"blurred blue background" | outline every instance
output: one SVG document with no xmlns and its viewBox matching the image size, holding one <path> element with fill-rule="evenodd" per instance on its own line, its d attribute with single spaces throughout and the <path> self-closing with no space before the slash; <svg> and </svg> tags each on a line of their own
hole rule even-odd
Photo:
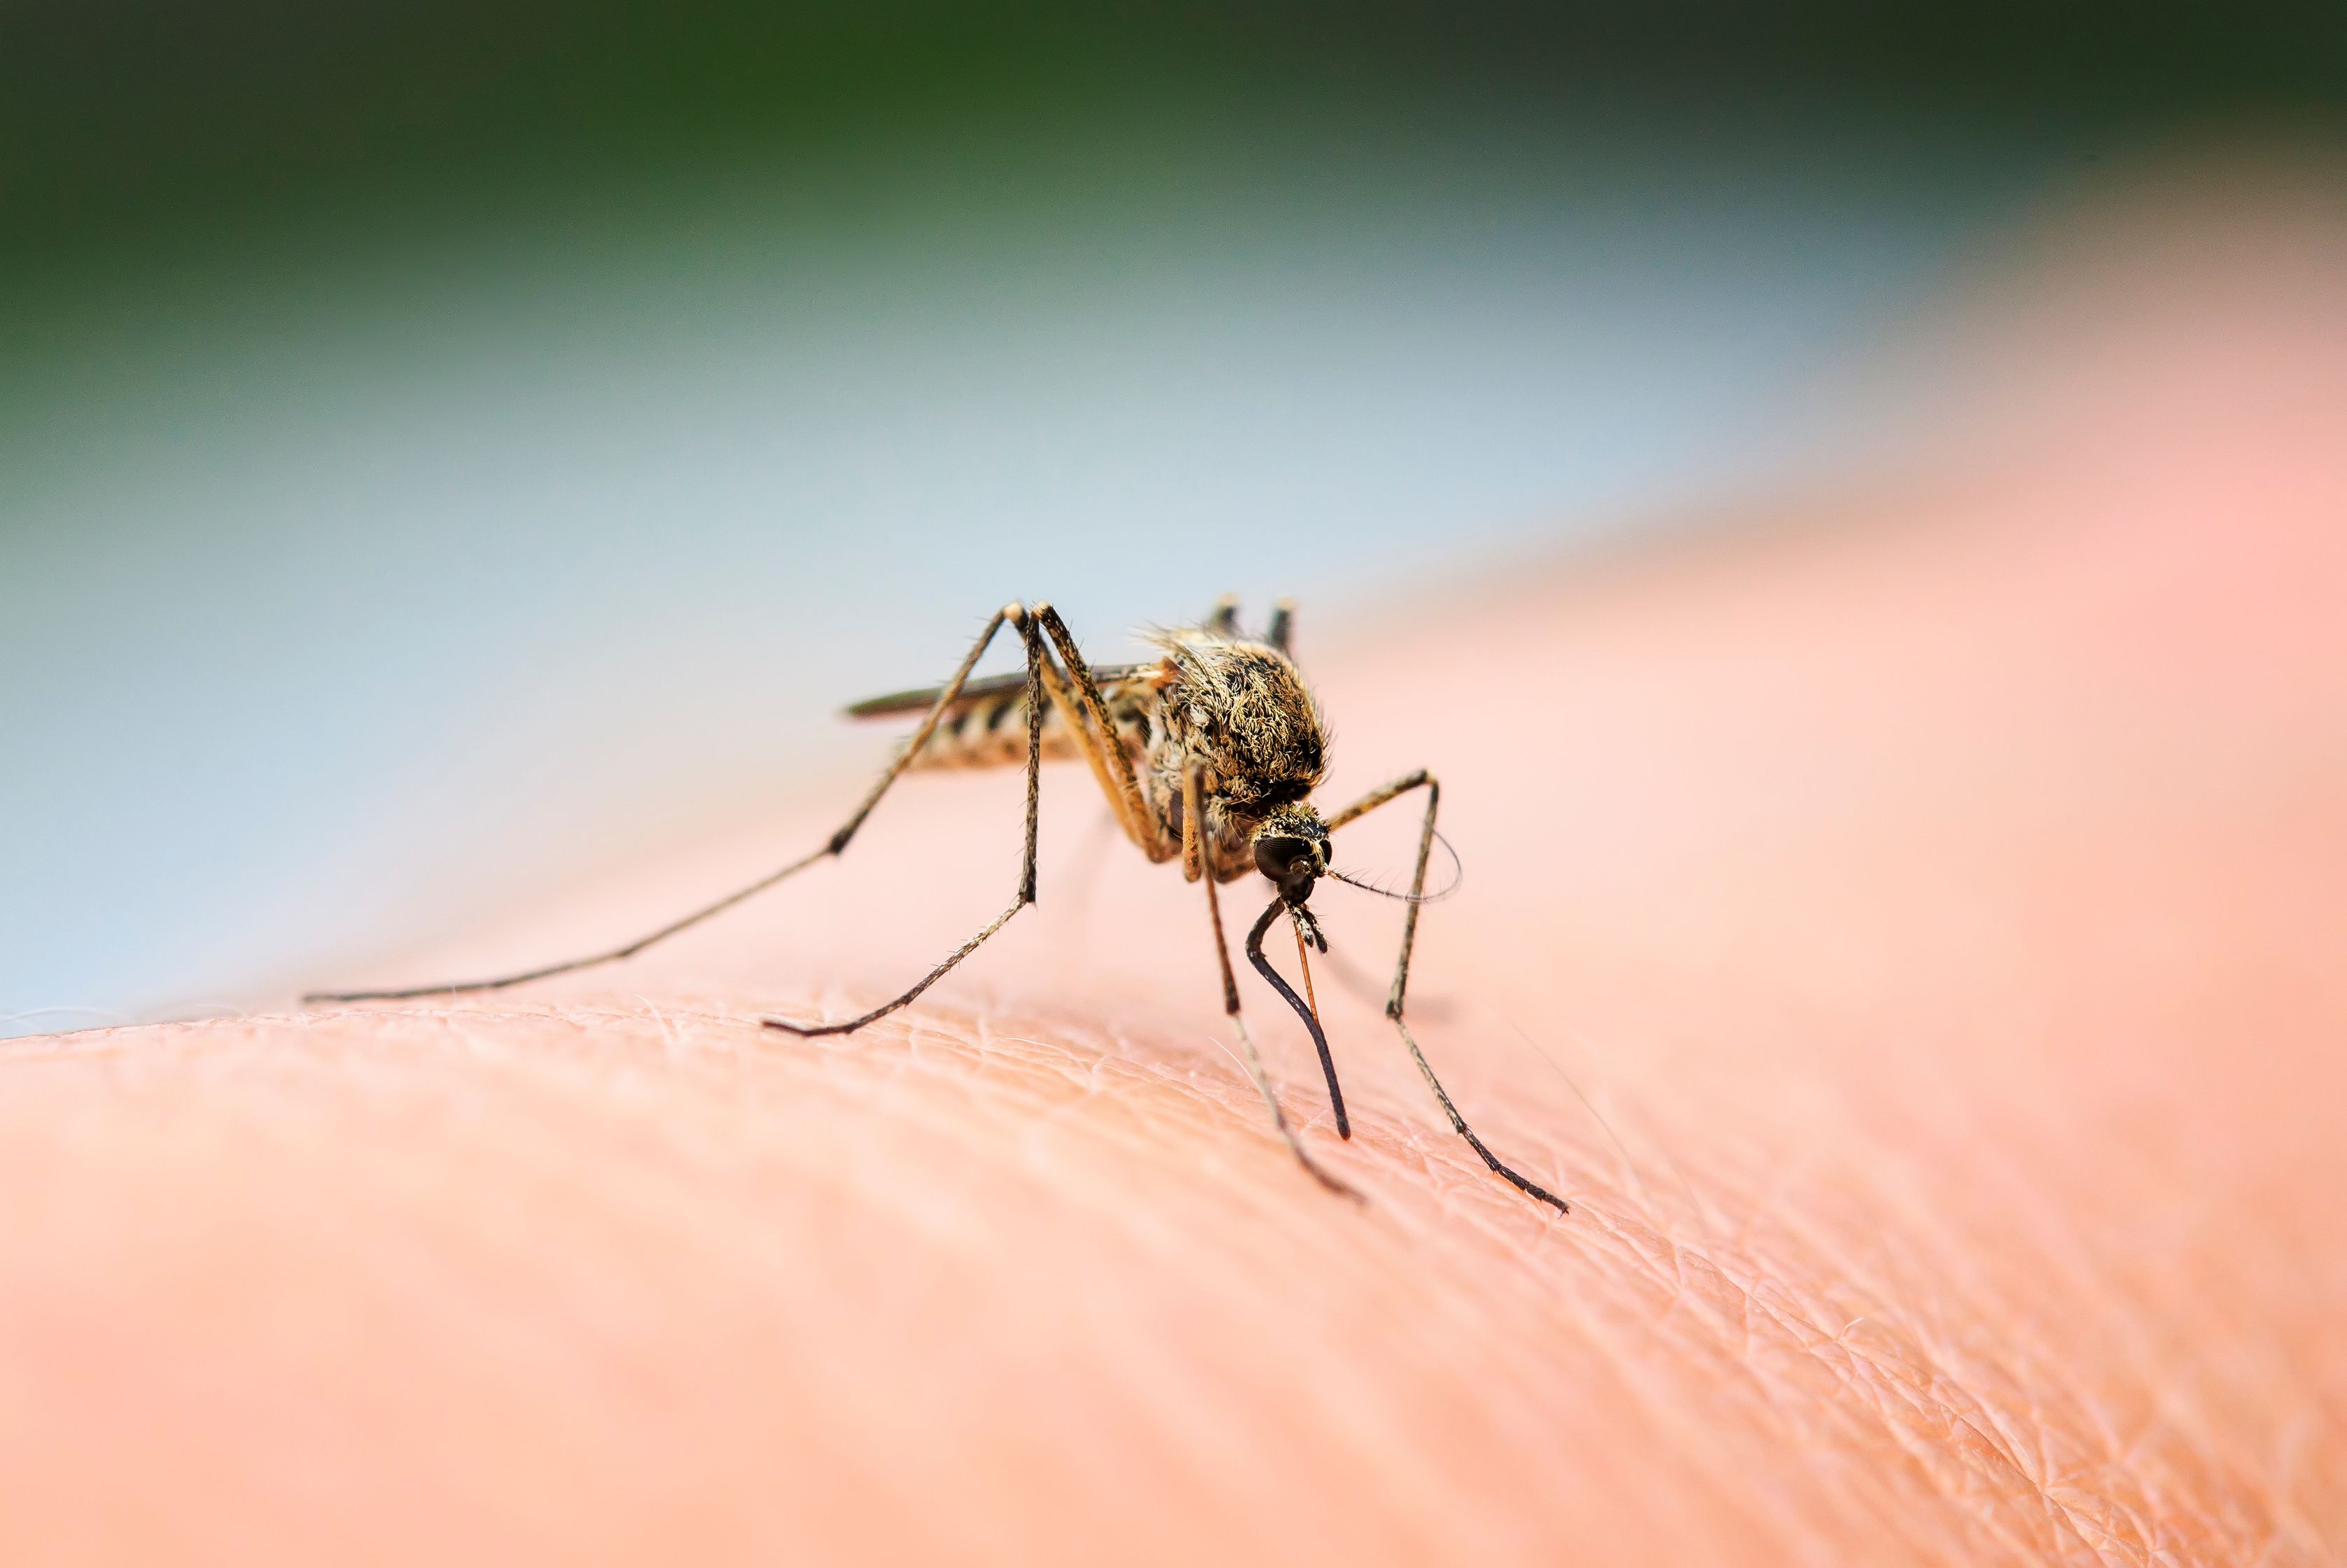
<svg viewBox="0 0 2347 1568">
<path fill-rule="evenodd" d="M 1659 522 L 1844 452 L 1861 426 L 1848 377 L 2012 231 L 2095 177 L 2096 164 L 2240 130 L 2322 142 L 2336 123 L 2347 7 L 1657 7 L 1629 18 L 1577 7 L 573 6 L 20 5 L 0 29 L 0 1033 L 269 1003 L 435 929 L 548 897 L 596 866 L 861 772 L 877 742 L 826 718 L 844 700 L 938 676 L 1004 599 L 1052 597 L 1102 658 L 1122 656 L 1130 627 L 1194 615 L 1224 589 L 1304 597 L 1307 658 L 1316 625 L 1406 611 L 1409 591 Z"/>
</svg>

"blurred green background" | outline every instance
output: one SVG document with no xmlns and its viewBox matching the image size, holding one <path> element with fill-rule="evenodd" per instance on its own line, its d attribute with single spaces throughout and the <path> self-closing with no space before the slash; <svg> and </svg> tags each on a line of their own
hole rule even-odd
<svg viewBox="0 0 2347 1568">
<path fill-rule="evenodd" d="M 0 14 L 0 1030 L 18 1033 L 272 1001 L 374 954 L 546 896 L 597 866 L 859 770 L 876 741 L 825 719 L 843 700 L 939 674 L 993 605 L 1051 596 L 1108 658 L 1137 623 L 1191 616 L 1223 589 L 1304 597 L 1307 661 L 1316 623 L 1404 612 L 1413 584 L 1458 582 L 1846 456 L 1863 430 L 1848 378 L 2012 233 L 2120 162 L 2237 138 L 2331 147 L 2347 91 L 2347 6 L 2276 5 L 110 5 L 16 2 Z"/>
</svg>

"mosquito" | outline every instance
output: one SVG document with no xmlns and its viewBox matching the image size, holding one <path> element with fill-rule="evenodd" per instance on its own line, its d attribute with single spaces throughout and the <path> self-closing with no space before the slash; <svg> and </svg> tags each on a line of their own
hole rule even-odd
<svg viewBox="0 0 2347 1568">
<path fill-rule="evenodd" d="M 1080 758 L 1087 764 L 1122 831 L 1153 865 L 1179 860 L 1184 879 L 1203 885 L 1227 1015 L 1274 1126 L 1304 1169 L 1333 1194 L 1361 1196 L 1312 1157 L 1285 1114 L 1246 1026 L 1220 907 L 1219 887 L 1259 872 L 1276 892 L 1245 937 L 1245 958 L 1303 1021 L 1318 1053 L 1339 1138 L 1352 1137 L 1343 1095 L 1312 990 L 1308 950 L 1329 950 L 1308 900 L 1321 876 L 1385 893 L 1332 867 L 1331 835 L 1390 802 L 1423 790 L 1424 808 L 1412 880 L 1405 902 L 1399 953 L 1384 1009 L 1450 1122 L 1492 1172 L 1533 1199 L 1569 1213 L 1569 1204 L 1503 1163 L 1468 1125 L 1414 1038 L 1404 1012 L 1410 962 L 1435 834 L 1440 784 L 1426 769 L 1406 773 L 1324 818 L 1309 799 L 1327 772 L 1327 727 L 1290 652 L 1294 603 L 1282 600 L 1259 636 L 1241 630 L 1236 599 L 1225 596 L 1198 625 L 1147 633 L 1160 657 L 1122 666 L 1089 664 L 1059 612 L 1049 602 L 1011 603 L 994 613 L 945 685 L 870 698 L 846 710 L 856 719 L 921 718 L 855 810 L 821 846 L 750 885 L 620 948 L 495 979 L 384 990 L 309 994 L 306 1002 L 397 999 L 502 989 L 627 958 L 724 911 L 823 859 L 842 855 L 890 787 L 908 770 L 1024 764 L 1024 846 L 1018 886 L 1010 905 L 900 994 L 848 1020 L 814 1024 L 768 1018 L 765 1026 L 803 1037 L 847 1035 L 912 1003 L 1036 900 L 1040 769 L 1045 760 Z M 1284 914 L 1294 930 L 1306 994 L 1299 996 L 1265 955 L 1264 938 Z M 1024 671 L 973 680 L 971 672 L 1006 623 L 1023 641 Z"/>
</svg>

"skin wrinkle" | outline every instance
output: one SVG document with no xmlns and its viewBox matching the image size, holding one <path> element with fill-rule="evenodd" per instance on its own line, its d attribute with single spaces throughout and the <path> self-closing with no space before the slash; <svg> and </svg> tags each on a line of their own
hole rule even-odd
<svg viewBox="0 0 2347 1568">
<path fill-rule="evenodd" d="M 1749 1364 L 1757 1359 L 1752 1317 L 1756 1310 L 1768 1321 L 1784 1329 L 1788 1337 L 1805 1350 L 1815 1352 L 1817 1346 L 1814 1327 L 1762 1298 L 1760 1286 L 1736 1281 L 1712 1259 L 1696 1257 L 1688 1247 L 1649 1248 L 1645 1255 L 1650 1258 L 1667 1255 L 1670 1265 L 1668 1282 L 1676 1286 L 1672 1310 L 1696 1298 L 1688 1272 L 1695 1267 L 1736 1291 L 1732 1318 L 1745 1343 L 1737 1348 L 1738 1358 Z M 1665 1272 L 1656 1266 L 1654 1275 L 1663 1280 Z M 1952 1410 L 1942 1410 L 1952 1421 L 1956 1418 Z"/>
<path fill-rule="evenodd" d="M 1967 1406 L 1973 1410 L 1982 1410 L 1979 1402 L 1967 1399 L 1961 1405 L 1950 1399 L 1952 1390 L 1946 1381 L 1934 1377 L 1928 1396 L 1940 1400 L 1936 1412 L 1951 1426 L 1970 1430 L 1995 1454 L 1995 1458 L 2022 1474 L 2039 1489 L 2045 1501 L 2080 1541 L 2086 1534 L 2066 1501 L 2053 1497 L 2046 1489 L 2045 1465 L 2031 1467 L 2021 1461 L 2002 1430 L 1996 1434 L 1986 1433 L 1967 1416 Z M 1749 1314 L 1755 1310 L 1786 1332 L 1786 1338 L 1812 1353 L 1818 1345 L 1809 1336 L 1813 1327 L 1799 1322 L 1795 1315 L 1772 1307 L 1756 1287 L 1734 1282 L 1708 1258 L 1704 1258 L 1704 1264 L 1727 1284 L 1739 1291 L 1739 1307 L 1744 1312 L 1741 1327 L 1745 1343 L 1737 1348 L 1740 1358 L 1751 1365 L 1757 1358 Z M 1686 1277 L 1686 1249 L 1674 1249 L 1674 1264 L 1682 1282 Z M 1862 1355 L 1856 1358 L 1873 1371 L 1886 1371 L 1879 1362 Z M 1410 1152 L 1422 1158 L 1426 1151 L 1417 1139 L 1410 1139 Z M 1098 1079 L 1101 1063 L 1097 1058 L 1087 1073 L 1087 1078 Z M 1434 1174 L 1434 1162 L 1425 1162 L 1425 1173 Z M 1124 1042 L 1123 1051 L 1132 1051 L 1132 1042 Z M 1990 1422 L 1996 1426 L 1995 1416 L 1989 1412 Z M 1686 1294 L 1680 1294 L 1680 1300 L 1686 1300 Z"/>
<path fill-rule="evenodd" d="M 660 1020 L 649 1011 L 631 1019 L 628 1013 L 617 1009 L 569 1009 L 555 1011 L 524 1014 L 507 1011 L 506 1018 L 527 1017 L 536 1021 L 555 1023 L 575 1032 L 575 1038 L 583 1046 L 588 1040 L 600 1037 L 604 1044 L 598 1050 L 609 1049 L 608 1024 L 650 1020 L 657 1031 Z M 436 1009 L 404 1009 L 399 1011 L 413 1020 L 439 1026 L 452 1039 L 461 1040 L 480 1020 Z M 1467 1194 L 1481 1192 L 1473 1172 L 1461 1162 L 1427 1161 L 1422 1168 L 1430 1175 L 1449 1174 L 1465 1180 L 1460 1184 Z M 742 1020 L 704 1014 L 700 1020 L 744 1030 L 749 1027 Z M 1494 1205 L 1485 1201 L 1477 1205 L 1486 1212 L 1509 1213 L 1507 1205 Z M 1245 1101 L 1242 1095 L 1230 1094 L 1228 1108 L 1245 1109 Z M 672 1009 L 667 1016 L 671 1024 L 686 1016 L 682 1009 Z M 854 1064 L 868 1069 L 874 1051 Z M 1449 1211 L 1455 1219 L 1460 1212 L 1451 1199 Z M 1416 1139 L 1410 1139 L 1413 1153 L 1422 1153 Z M 1128 1041 L 1120 1050 L 1129 1055 L 1133 1048 Z M 216 1028 L 206 1031 L 216 1035 L 229 1032 Z M 856 1061 L 843 1056 L 834 1061 Z"/>
<path fill-rule="evenodd" d="M 2080 1516 L 2070 1500 L 2055 1495 L 2051 1479 L 2052 1467 L 2040 1446 L 2034 1463 L 2025 1450 L 2028 1445 L 2016 1440 L 2015 1427 L 2026 1427 L 2044 1436 L 2045 1423 L 2027 1411 L 2016 1410 L 1983 1398 L 1973 1388 L 1957 1377 L 1934 1373 L 1919 1393 L 1934 1403 L 1952 1429 L 1970 1432 L 1985 1450 L 1989 1462 L 2008 1468 L 2027 1480 L 2059 1514 L 2058 1522 L 2084 1535 L 2102 1533 Z M 1860 1353 L 1860 1360 L 1887 1372 L 1882 1362 Z M 1931 1357 L 1940 1366 L 1948 1364 L 1945 1351 Z"/>
<path fill-rule="evenodd" d="M 2059 1525 L 2080 1541 L 2109 1533 L 2099 1522 L 2081 1518 L 2072 1500 L 2054 1494 L 2047 1463 L 2030 1464 L 2009 1436 L 2010 1413 L 1999 1410 L 1944 1375 L 1902 1376 L 1880 1357 L 1828 1340 L 1848 1355 L 1850 1366 L 1873 1375 L 1869 1386 L 1881 1392 L 1911 1391 L 1920 1397 L 1906 1419 L 1909 1429 L 1939 1423 L 1950 1430 L 1970 1431 L 1989 1452 L 1990 1459 L 2026 1479 L 2057 1516 Z M 1696 1255 L 1691 1248 L 1670 1247 L 1671 1282 L 1678 1287 L 1666 1312 L 1700 1299 L 1688 1276 L 1691 1266 L 1734 1290 L 1734 1325 L 1743 1342 L 1736 1348 L 1737 1361 L 1757 1367 L 1760 1360 L 1751 1317 L 1755 1312 L 1782 1330 L 1786 1339 L 1809 1353 L 1819 1354 L 1822 1336 L 1812 1322 L 1804 1322 L 1797 1310 L 1781 1309 L 1765 1297 L 1766 1285 L 1737 1281 L 1718 1260 Z M 1910 1452 L 1927 1453 L 1927 1446 L 1910 1442 Z M 1823 1357 L 1830 1369 L 1840 1370 L 1830 1355 Z M 1876 1405 L 1889 1425 L 1887 1406 Z M 2043 1542 L 2015 1542 L 2040 1550 Z"/>
</svg>

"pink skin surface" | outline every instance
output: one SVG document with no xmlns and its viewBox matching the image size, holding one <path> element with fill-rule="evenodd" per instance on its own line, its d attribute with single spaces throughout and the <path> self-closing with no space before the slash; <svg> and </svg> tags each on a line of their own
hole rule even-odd
<svg viewBox="0 0 2347 1568">
<path fill-rule="evenodd" d="M 627 965 L 498 995 L 20 1040 L 0 1056 L 0 1560 L 32 1562 L 2260 1563 L 2338 1562 L 2347 1511 L 2347 250 L 2335 231 L 2281 224 L 2260 247 L 2168 251 L 2011 305 L 1993 403 L 1897 475 L 1731 515 L 1734 528 L 1303 635 L 1339 748 L 1329 804 L 1419 764 L 1436 769 L 1465 883 L 1423 920 L 1412 1011 L 1429 1054 L 1486 1141 L 1574 1206 L 1562 1218 L 1493 1179 L 1444 1125 L 1378 1010 L 1399 910 L 1339 886 L 1315 895 L 1338 951 L 1315 971 L 1358 1134 L 1338 1143 L 1304 1032 L 1250 975 L 1247 1006 L 1292 1116 L 1368 1204 L 1334 1201 L 1295 1168 L 1227 1051 L 1201 895 L 1109 842 L 1082 769 L 1046 775 L 1041 905 L 919 1005 L 845 1040 L 785 1038 L 758 1015 L 843 1016 L 894 990 L 1002 906 L 1017 870 L 1015 776 L 918 777 L 888 800 L 848 856 Z M 820 841 L 846 802 L 814 801 L 519 926 L 347 979 L 472 972 L 610 942 Z M 1399 878 L 1416 824 L 1401 804 L 1341 836 L 1340 865 Z M 1235 943 L 1269 893 L 1252 878 L 1225 897 Z"/>
</svg>

